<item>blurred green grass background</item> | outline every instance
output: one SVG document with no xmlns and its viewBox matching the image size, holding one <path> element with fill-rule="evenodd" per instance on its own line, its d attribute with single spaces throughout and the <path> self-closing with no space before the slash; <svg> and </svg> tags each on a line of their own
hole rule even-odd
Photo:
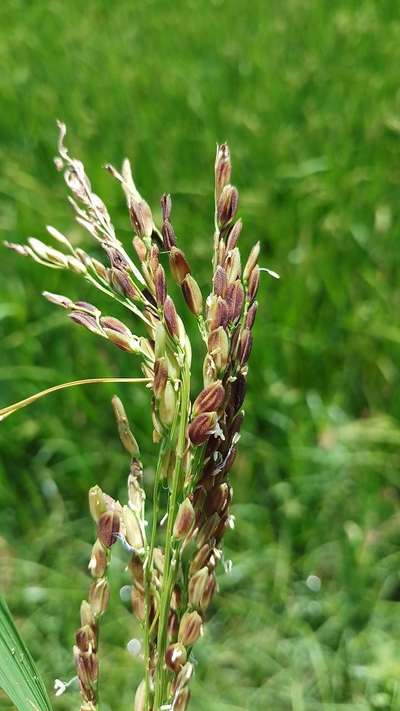
<svg viewBox="0 0 400 711">
<path fill-rule="evenodd" d="M 129 242 L 130 232 L 122 195 L 102 165 L 130 156 L 140 189 L 157 211 L 162 191 L 173 193 L 175 228 L 203 286 L 207 285 L 212 228 L 212 170 L 216 141 L 230 141 L 245 228 L 241 241 L 245 253 L 257 238 L 262 241 L 262 262 L 281 273 L 281 281 L 263 280 L 241 450 L 234 472 L 236 530 L 226 537 L 227 556 L 234 560 L 231 575 L 220 574 L 221 592 L 213 607 L 205 636 L 196 649 L 197 671 L 193 687 L 192 710 L 356 711 L 400 709 L 400 482 L 399 307 L 400 158 L 399 7 L 390 0 L 296 0 L 132 1 L 3 0 L 0 7 L 0 160 L 0 237 L 17 241 L 28 235 L 44 237 L 44 224 L 54 225 L 88 248 L 90 240 L 75 227 L 61 178 L 54 169 L 57 117 L 68 123 L 70 150 L 84 161 L 96 191 L 105 199 L 121 237 Z M 127 462 L 118 442 L 109 401 L 114 391 L 124 398 L 143 451 L 147 482 L 151 482 L 153 462 L 147 394 L 137 388 L 103 386 L 60 392 L 5 421 L 0 428 L 1 587 L 48 684 L 74 675 L 70 649 L 80 601 L 87 589 L 86 564 L 93 533 L 86 506 L 86 489 L 97 482 L 114 496 L 123 496 Z M 137 362 L 77 328 L 39 295 L 43 288 L 90 300 L 92 293 L 76 276 L 48 271 L 2 249 L 0 293 L 0 403 L 7 404 L 52 384 L 81 377 L 136 374 Z M 121 550 L 113 567 L 115 603 L 103 626 L 103 709 L 132 708 L 132 688 L 140 675 L 140 663 L 125 652 L 126 641 L 139 633 L 127 611 L 118 604 L 118 587 L 126 582 Z M 77 709 L 78 693 L 72 692 L 57 700 L 56 709 Z M 122 314 L 95 295 L 105 313 Z"/>
</svg>

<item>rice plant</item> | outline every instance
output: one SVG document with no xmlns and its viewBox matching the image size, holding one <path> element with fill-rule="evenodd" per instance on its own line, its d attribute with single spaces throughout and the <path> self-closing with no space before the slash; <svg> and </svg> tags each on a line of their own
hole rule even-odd
<svg viewBox="0 0 400 711">
<path fill-rule="evenodd" d="M 114 499 L 97 485 L 89 490 L 89 509 L 97 530 L 88 568 L 92 579 L 88 593 L 82 602 L 73 651 L 81 696 L 81 711 L 96 711 L 99 699 L 99 633 L 102 619 L 109 605 L 110 590 L 109 569 L 113 546 L 118 542 L 129 552 L 130 596 L 132 611 L 141 625 L 143 639 L 130 641 L 131 650 L 143 657 L 143 679 L 135 692 L 134 711 L 166 710 L 183 711 L 189 706 L 190 681 L 194 671 L 192 648 L 203 633 L 207 610 L 218 588 L 216 573 L 218 565 L 230 566 L 223 553 L 224 532 L 235 525 L 230 510 L 232 495 L 230 475 L 240 437 L 249 360 L 253 339 L 252 330 L 258 307 L 256 299 L 260 281 L 259 244 L 255 244 L 242 269 L 239 242 L 243 222 L 237 218 L 238 190 L 231 183 L 231 156 L 227 144 L 217 146 L 215 169 L 215 195 L 214 238 L 210 242 L 212 273 L 210 290 L 205 299 L 186 256 L 178 244 L 171 218 L 172 202 L 169 194 L 161 197 L 162 225 L 157 228 L 150 208 L 135 186 L 129 161 L 125 159 L 120 172 L 110 165 L 105 167 L 121 185 L 125 194 L 133 233 L 133 253 L 119 241 L 104 202 L 94 193 L 82 163 L 71 156 L 65 144 L 66 127 L 61 122 L 56 168 L 63 172 L 76 220 L 104 250 L 104 262 L 73 246 L 69 238 L 51 226 L 46 228 L 56 247 L 30 237 L 25 245 L 10 243 L 6 246 L 52 269 L 70 270 L 124 306 L 129 313 L 129 326 L 114 316 L 102 313 L 95 304 L 44 291 L 47 300 L 67 311 L 72 322 L 137 358 L 137 378 L 93 378 L 56 386 L 1 410 L 2 419 L 58 388 L 110 381 L 140 384 L 151 391 L 151 413 L 156 463 L 153 495 L 149 503 L 144 492 L 142 455 L 121 400 L 115 396 L 112 402 L 120 439 L 129 457 L 126 504 Z M 192 394 L 192 346 L 182 318 L 194 317 L 204 350 L 202 391 Z M 171 297 L 164 264 L 168 266 L 169 277 L 180 287 L 188 313 L 180 315 Z M 148 336 L 138 335 L 131 328 L 131 320 L 141 321 Z M 67 685 L 57 680 L 55 693 L 62 693 Z M 166 504 L 162 492 L 167 487 Z"/>
</svg>

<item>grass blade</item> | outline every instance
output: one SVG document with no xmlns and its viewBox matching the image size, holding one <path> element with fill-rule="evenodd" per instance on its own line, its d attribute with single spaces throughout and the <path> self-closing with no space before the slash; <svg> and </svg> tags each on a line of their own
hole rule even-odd
<svg viewBox="0 0 400 711">
<path fill-rule="evenodd" d="M 52 707 L 43 682 L 40 676 L 30 653 L 20 636 L 4 598 L 0 595 L 0 686 L 15 705 L 19 711 L 52 711 Z"/>
</svg>

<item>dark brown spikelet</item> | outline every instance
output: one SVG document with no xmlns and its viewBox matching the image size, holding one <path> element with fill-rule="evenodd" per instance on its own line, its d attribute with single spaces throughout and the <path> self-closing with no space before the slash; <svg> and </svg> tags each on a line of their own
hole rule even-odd
<svg viewBox="0 0 400 711">
<path fill-rule="evenodd" d="M 186 275 L 190 273 L 190 269 L 183 251 L 172 245 L 170 250 L 169 259 L 171 273 L 176 282 L 181 285 L 184 280 Z"/>
<path fill-rule="evenodd" d="M 191 312 L 196 316 L 201 315 L 203 308 L 203 300 L 200 288 L 195 280 L 189 273 L 187 275 L 182 283 L 182 292 L 186 302 Z"/>
<path fill-rule="evenodd" d="M 120 527 L 120 518 L 117 512 L 108 511 L 100 516 L 97 526 L 98 537 L 101 543 L 107 548 L 109 548 L 116 542 Z"/>
<path fill-rule="evenodd" d="M 230 321 L 234 321 L 238 319 L 241 314 L 244 302 L 245 297 L 243 285 L 238 278 L 233 284 L 230 284 L 227 291 L 226 300 L 228 306 L 229 318 Z"/>
<path fill-rule="evenodd" d="M 250 356 L 251 351 L 253 342 L 253 337 L 251 331 L 248 329 L 244 329 L 241 335 L 240 341 L 239 354 L 240 365 L 243 367 L 247 362 Z"/>
<path fill-rule="evenodd" d="M 69 316 L 70 319 L 76 323 L 82 326 L 88 330 L 99 335 L 103 335 L 102 330 L 98 323 L 97 319 L 93 316 L 87 313 L 80 311 L 72 311 Z"/>
<path fill-rule="evenodd" d="M 162 266 L 158 265 L 155 275 L 155 291 L 157 304 L 160 308 L 164 305 L 167 294 L 166 280 L 165 276 L 165 272 Z"/>
<path fill-rule="evenodd" d="M 111 278 L 113 286 L 123 295 L 132 300 L 138 299 L 138 291 L 131 279 L 127 273 L 119 269 L 113 268 L 111 271 Z"/>
<path fill-rule="evenodd" d="M 235 216 L 237 210 L 239 197 L 237 188 L 231 185 L 225 185 L 218 199 L 217 208 L 218 225 L 222 228 L 229 224 Z"/>
<path fill-rule="evenodd" d="M 163 310 L 165 323 L 169 332 L 172 337 L 177 338 L 179 334 L 177 313 L 175 306 L 170 296 L 168 294 L 164 303 L 164 308 Z"/>
<path fill-rule="evenodd" d="M 250 329 L 250 331 L 253 327 L 255 320 L 257 312 L 258 306 L 258 302 L 256 301 L 255 300 L 249 308 L 246 316 L 246 320 L 245 324 L 246 328 Z"/>
<path fill-rule="evenodd" d="M 217 421 L 217 417 L 216 412 L 203 412 L 194 418 L 194 420 L 189 424 L 188 433 L 191 443 L 197 446 L 206 442 Z"/>
<path fill-rule="evenodd" d="M 168 251 L 174 246 L 176 245 L 176 238 L 174 230 L 169 220 L 164 220 L 162 227 L 162 232 L 164 248 Z"/>
<path fill-rule="evenodd" d="M 171 213 L 172 205 L 171 196 L 168 194 L 163 194 L 163 195 L 160 201 L 161 206 L 162 210 L 163 221 L 168 220 L 169 220 Z"/>
<path fill-rule="evenodd" d="M 197 397 L 193 405 L 193 414 L 197 415 L 203 412 L 207 412 L 218 411 L 224 400 L 225 394 L 225 390 L 220 379 L 205 388 Z"/>
<path fill-rule="evenodd" d="M 230 229 L 228 237 L 226 246 L 228 251 L 233 250 L 237 245 L 238 240 L 242 229 L 242 219 L 238 219 Z"/>
<path fill-rule="evenodd" d="M 229 148 L 227 142 L 217 146 L 217 151 L 215 165 L 215 189 L 216 199 L 218 200 L 224 187 L 229 183 L 231 175 L 231 164 Z"/>
<path fill-rule="evenodd" d="M 254 268 L 258 262 L 258 258 L 260 253 L 260 242 L 257 242 L 253 247 L 251 251 L 245 266 L 243 273 L 243 278 L 245 282 L 248 280 Z"/>
<path fill-rule="evenodd" d="M 222 266 L 218 265 L 213 277 L 213 289 L 214 293 L 218 296 L 225 297 L 227 286 L 227 275 L 225 270 Z"/>
<path fill-rule="evenodd" d="M 260 276 L 260 272 L 257 264 L 253 269 L 249 277 L 248 288 L 248 297 L 251 304 L 256 297 L 258 292 Z"/>
</svg>

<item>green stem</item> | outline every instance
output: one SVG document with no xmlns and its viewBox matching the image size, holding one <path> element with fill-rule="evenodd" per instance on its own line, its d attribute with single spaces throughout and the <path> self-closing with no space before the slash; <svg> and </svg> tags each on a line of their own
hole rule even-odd
<svg viewBox="0 0 400 711">
<path fill-rule="evenodd" d="M 153 563 L 153 559 L 156 537 L 159 512 L 159 506 L 160 488 L 162 467 L 163 467 L 167 441 L 163 440 L 161 444 L 155 475 L 153 495 L 153 512 L 152 529 L 150 543 L 148 549 L 145 568 L 145 576 L 144 580 L 145 586 L 145 619 L 144 642 L 145 676 L 145 700 L 144 709 L 148 711 L 150 691 L 150 626 L 151 590 Z"/>
<path fill-rule="evenodd" d="M 156 671 L 155 686 L 154 711 L 158 710 L 163 702 L 164 686 L 164 663 L 167 640 L 168 615 L 170 606 L 171 592 L 176 573 L 177 560 L 171 558 L 173 538 L 173 528 L 176 516 L 179 494 L 182 490 L 182 462 L 185 451 L 187 426 L 188 422 L 190 398 L 190 375 L 189 364 L 186 357 L 182 369 L 182 385 L 180 402 L 179 423 L 176 454 L 176 462 L 174 471 L 172 491 L 169 497 L 167 516 L 167 526 L 164 559 L 163 583 L 161 591 L 160 608 L 160 615 L 158 628 L 157 649 L 158 654 Z"/>
</svg>

